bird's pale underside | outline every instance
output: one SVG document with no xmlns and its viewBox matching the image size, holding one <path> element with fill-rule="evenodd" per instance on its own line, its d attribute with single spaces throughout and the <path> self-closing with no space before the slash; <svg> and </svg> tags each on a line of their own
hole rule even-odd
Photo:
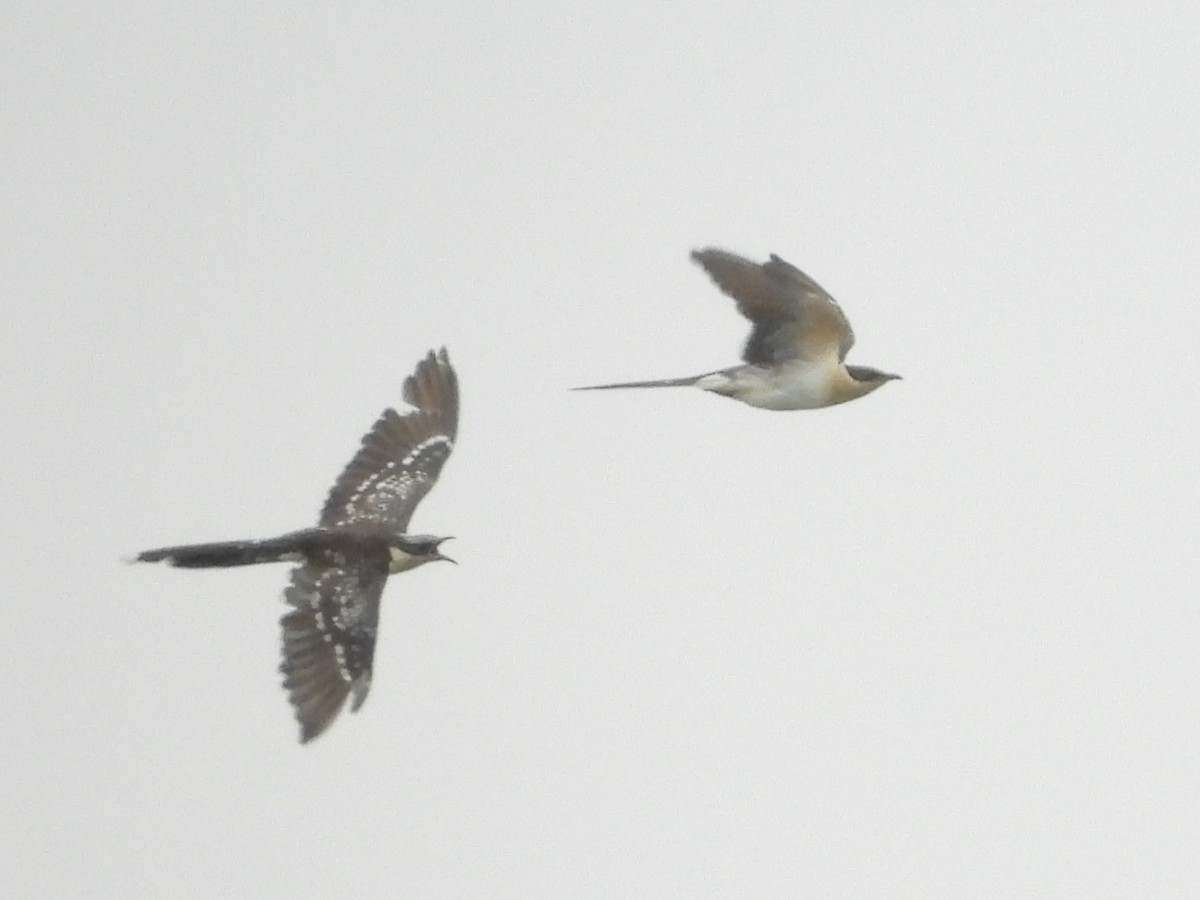
<svg viewBox="0 0 1200 900">
<path fill-rule="evenodd" d="M 387 408 L 363 438 L 361 447 L 333 485 L 316 526 L 269 539 L 169 547 L 140 553 L 136 560 L 186 567 L 234 566 L 279 561 L 298 562 L 284 595 L 291 608 L 281 619 L 284 684 L 300 725 L 302 743 L 318 736 L 333 722 L 349 697 L 352 712 L 360 707 L 369 693 L 382 592 L 389 575 L 444 557 L 438 549 L 444 538 L 406 533 L 414 508 L 433 486 L 456 440 L 459 401 L 456 375 L 444 350 L 428 354 L 405 381 L 403 397 L 414 408 L 402 414 Z"/>
<path fill-rule="evenodd" d="M 899 376 L 860 366 L 847 366 L 844 361 L 855 340 L 848 319 L 834 299 L 807 275 L 775 255 L 762 265 L 721 249 L 710 248 L 692 252 L 692 259 L 704 268 L 721 290 L 735 300 L 739 312 L 753 324 L 743 351 L 744 364 L 696 376 L 589 386 L 579 390 L 602 390 L 624 388 L 693 386 L 761 408 L 773 410 L 811 409 L 834 405 L 861 397 Z"/>
</svg>

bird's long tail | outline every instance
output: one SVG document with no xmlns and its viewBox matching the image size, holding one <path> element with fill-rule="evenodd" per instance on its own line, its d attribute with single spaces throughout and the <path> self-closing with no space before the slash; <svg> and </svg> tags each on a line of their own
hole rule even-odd
<svg viewBox="0 0 1200 900">
<path fill-rule="evenodd" d="M 679 378 L 597 385 L 574 388 L 573 390 L 598 390 L 634 388 L 692 386 L 705 376 L 690 376 Z"/>
<path fill-rule="evenodd" d="M 235 541 L 166 547 L 143 551 L 132 558 L 132 562 L 159 562 L 178 567 L 191 568 L 228 567 L 287 561 L 299 561 L 303 557 L 294 538 L 290 536 L 265 540 Z"/>
</svg>

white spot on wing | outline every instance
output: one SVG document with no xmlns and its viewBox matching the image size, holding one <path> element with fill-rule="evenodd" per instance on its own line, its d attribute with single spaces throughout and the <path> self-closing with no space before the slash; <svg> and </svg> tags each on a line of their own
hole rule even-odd
<svg viewBox="0 0 1200 900">
<path fill-rule="evenodd" d="M 346 659 L 346 652 L 344 646 L 340 644 L 335 644 L 333 648 L 340 675 L 344 681 L 349 682 L 354 679 L 348 667 Z"/>
<path fill-rule="evenodd" d="M 421 462 L 432 455 L 436 448 L 445 447 L 444 455 L 448 456 L 454 442 L 446 435 L 438 434 L 429 437 L 415 446 L 400 461 L 388 460 L 380 471 L 369 474 L 349 497 L 343 507 L 342 519 L 351 520 L 364 514 L 385 514 L 388 509 L 402 504 L 412 492 L 414 484 L 418 482 L 418 476 L 427 476 L 428 472 L 422 471 Z"/>
</svg>

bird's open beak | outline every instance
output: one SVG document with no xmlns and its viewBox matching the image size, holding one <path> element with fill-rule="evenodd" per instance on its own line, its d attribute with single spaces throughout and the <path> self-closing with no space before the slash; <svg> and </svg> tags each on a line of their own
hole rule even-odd
<svg viewBox="0 0 1200 900">
<path fill-rule="evenodd" d="M 441 543 L 447 540 L 452 540 L 454 537 L 445 537 L 442 542 L 439 542 L 439 548 L 436 549 L 432 557 L 435 560 L 441 560 L 450 562 L 457 565 L 457 561 L 445 555 L 440 552 L 440 543 Z"/>
</svg>

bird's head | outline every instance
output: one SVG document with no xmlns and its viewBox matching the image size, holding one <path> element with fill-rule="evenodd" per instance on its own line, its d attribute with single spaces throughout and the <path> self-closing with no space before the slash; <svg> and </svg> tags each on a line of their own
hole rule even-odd
<svg viewBox="0 0 1200 900">
<path fill-rule="evenodd" d="M 872 391 L 892 380 L 902 380 L 902 376 L 881 371 L 870 367 L 847 365 L 845 367 L 848 374 L 863 388 L 862 394 Z"/>
<path fill-rule="evenodd" d="M 440 560 L 456 563 L 456 561 L 440 552 L 440 545 L 451 538 L 426 535 L 397 535 L 393 542 L 393 557 L 392 572 L 407 570 L 429 562 Z"/>
</svg>

